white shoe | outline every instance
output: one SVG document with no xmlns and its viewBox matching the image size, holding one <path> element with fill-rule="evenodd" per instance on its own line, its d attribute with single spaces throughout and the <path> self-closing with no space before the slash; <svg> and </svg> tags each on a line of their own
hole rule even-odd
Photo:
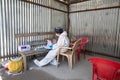
<svg viewBox="0 0 120 80">
<path fill-rule="evenodd" d="M 56 60 L 57 59 L 54 59 L 49 63 L 56 66 L 59 64 Z"/>
<path fill-rule="evenodd" d="M 39 63 L 40 62 L 36 59 L 33 61 L 37 66 L 42 67 Z"/>
</svg>

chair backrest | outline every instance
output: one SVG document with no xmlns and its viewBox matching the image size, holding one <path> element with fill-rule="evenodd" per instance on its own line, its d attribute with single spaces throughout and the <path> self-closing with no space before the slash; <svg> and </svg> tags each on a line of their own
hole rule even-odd
<svg viewBox="0 0 120 80">
<path fill-rule="evenodd" d="M 87 43 L 88 41 L 88 37 L 82 37 L 78 38 L 81 40 L 81 43 Z M 74 39 L 76 40 L 72 40 L 71 43 L 73 43 L 77 41 L 79 39 Z"/>
<path fill-rule="evenodd" d="M 75 53 L 76 50 L 80 44 L 81 40 L 79 39 L 75 41 L 72 47 L 72 52 L 73 50 L 72 54 Z"/>
<path fill-rule="evenodd" d="M 88 41 L 89 41 L 88 38 L 89 37 L 80 37 L 79 39 L 73 40 L 72 39 L 71 43 L 74 43 L 78 40 L 80 40 L 80 45 L 78 47 L 83 50 L 85 49 L 85 46 Z"/>
<path fill-rule="evenodd" d="M 82 49 L 85 49 L 85 46 L 88 41 L 88 38 L 86 37 L 82 37 L 80 38 L 81 42 L 79 47 Z"/>
<path fill-rule="evenodd" d="M 84 44 L 88 42 L 88 37 L 81 37 L 80 39 L 82 44 L 83 42 Z"/>
<path fill-rule="evenodd" d="M 93 63 L 93 78 L 95 74 L 96 75 L 98 79 L 103 80 L 119 80 L 120 78 L 120 63 L 112 61 L 113 60 L 109 60 L 101 58 L 90 58 L 89 61 Z M 95 80 L 94 77 L 93 80 Z"/>
</svg>

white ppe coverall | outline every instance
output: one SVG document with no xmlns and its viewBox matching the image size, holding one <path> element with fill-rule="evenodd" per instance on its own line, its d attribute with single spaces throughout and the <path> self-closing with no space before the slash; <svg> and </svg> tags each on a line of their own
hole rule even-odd
<svg viewBox="0 0 120 80">
<path fill-rule="evenodd" d="M 41 61 L 35 60 L 34 61 L 35 64 L 40 67 L 44 66 L 51 62 L 53 60 L 54 60 L 59 51 L 59 47 L 62 46 L 68 47 L 70 42 L 69 41 L 69 40 L 67 36 L 67 32 L 65 31 L 62 33 L 61 33 L 56 44 L 54 44 L 52 50 L 51 49 L 48 53 Z M 68 50 L 66 49 L 62 49 L 62 52 L 66 52 Z"/>
</svg>

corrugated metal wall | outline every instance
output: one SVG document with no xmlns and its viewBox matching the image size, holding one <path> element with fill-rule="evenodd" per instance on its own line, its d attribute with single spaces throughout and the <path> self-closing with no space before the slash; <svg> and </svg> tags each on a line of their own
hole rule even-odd
<svg viewBox="0 0 120 80">
<path fill-rule="evenodd" d="M 82 36 L 88 36 L 90 40 L 87 46 L 87 50 L 96 52 L 110 55 L 118 57 L 120 57 L 120 12 L 119 8 L 114 8 L 116 9 L 109 9 L 93 11 L 80 12 L 74 13 L 70 13 L 70 33 L 72 38 L 78 38 Z M 99 8 L 115 6 L 119 6 L 119 0 L 93 0 L 89 1 L 75 4 L 72 4 L 70 7 L 71 10 L 69 11 L 74 11 L 83 10 Z"/>
<path fill-rule="evenodd" d="M 1 51 L 1 38 L 2 34 L 1 33 L 2 31 L 2 27 L 0 27 L 0 53 Z M 0 12 L 0 26 L 1 24 L 2 26 L 2 22 L 1 17 L 2 17 Z M 1 11 L 1 6 L 0 7 L 0 11 Z M 0 3 L 1 4 L 1 0 Z M 1 53 L 0 55 L 1 57 Z"/>
<path fill-rule="evenodd" d="M 15 54 L 17 54 L 17 47 L 15 39 L 15 34 L 24 33 L 42 32 L 46 32 L 53 31 L 53 28 L 59 26 L 63 26 L 65 27 L 67 22 L 66 17 L 66 13 L 58 11 L 57 12 L 54 10 L 40 6 L 24 2 L 25 1 L 15 0 L 0 0 L 0 56 L 1 58 L 7 56 Z M 49 6 L 56 8 L 59 8 L 56 6 L 51 4 L 56 2 L 53 1 L 55 0 L 30 0 L 33 1 L 36 3 L 39 3 L 44 5 Z M 36 37 L 24 38 L 20 38 L 20 44 L 25 44 L 25 41 L 31 41 L 45 38 L 47 36 L 44 36 L 40 37 Z M 64 6 L 59 5 L 61 10 L 66 10 L 66 6 L 64 4 Z M 54 16 L 53 15 L 57 13 L 59 14 Z M 58 17 L 61 19 L 56 18 Z M 59 17 L 60 15 L 62 17 Z M 65 22 L 62 22 L 63 21 Z"/>
<path fill-rule="evenodd" d="M 52 10 L 52 18 L 51 16 L 52 20 L 52 31 L 56 26 L 61 27 L 63 27 L 66 31 L 67 27 L 67 13 L 60 12 L 55 10 Z M 51 7 L 54 7 L 61 10 L 67 11 L 67 6 L 58 2 L 57 2 L 53 0 L 51 0 Z"/>
</svg>

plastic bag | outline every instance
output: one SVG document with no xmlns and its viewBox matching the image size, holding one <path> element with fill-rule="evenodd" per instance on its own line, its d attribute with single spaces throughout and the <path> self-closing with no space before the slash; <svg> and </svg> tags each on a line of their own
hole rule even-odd
<svg viewBox="0 0 120 80">
<path fill-rule="evenodd" d="M 10 61 L 9 60 L 5 60 L 7 61 L 1 62 L 1 67 L 2 67 L 6 70 L 8 70 L 8 65 Z"/>
<path fill-rule="evenodd" d="M 23 67 L 23 61 L 22 57 L 17 58 L 13 59 L 9 62 L 8 67 L 9 72 L 16 72 L 14 73 L 22 71 Z"/>
</svg>

